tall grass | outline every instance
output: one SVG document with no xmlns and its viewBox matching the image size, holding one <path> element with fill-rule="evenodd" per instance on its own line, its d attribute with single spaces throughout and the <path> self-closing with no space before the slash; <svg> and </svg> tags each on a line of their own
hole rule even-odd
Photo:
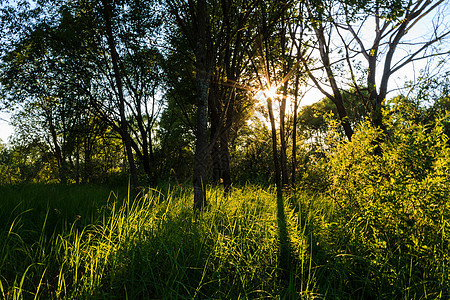
<svg viewBox="0 0 450 300">
<path fill-rule="evenodd" d="M 125 299 L 156 298 L 186 299 L 199 298 L 217 298 L 221 299 L 283 297 L 296 298 L 302 295 L 306 298 L 313 295 L 314 286 L 304 238 L 301 231 L 296 230 L 297 221 L 294 213 L 288 209 L 287 218 L 290 228 L 293 257 L 291 275 L 287 280 L 280 276 L 276 203 L 273 191 L 250 187 L 235 190 L 232 197 L 226 198 L 220 189 L 208 189 L 210 204 L 207 210 L 199 214 L 194 214 L 192 208 L 192 192 L 167 189 L 163 191 L 149 190 L 135 198 L 110 196 L 107 202 L 83 203 L 90 208 L 84 213 L 89 214 L 89 223 L 84 222 L 83 208 L 68 202 L 66 207 L 58 200 L 48 200 L 46 205 L 33 202 L 21 203 L 10 214 L 9 227 L 2 228 L 0 295 L 6 299 L 37 298 L 62 298 L 66 299 L 107 298 Z M 36 209 L 26 209 L 34 204 L 47 207 L 41 219 L 35 219 Z M 57 222 L 52 220 L 56 203 L 62 218 Z M 59 224 L 60 228 L 56 228 L 49 223 Z"/>
<path fill-rule="evenodd" d="M 232 197 L 223 197 L 223 190 L 216 188 L 208 189 L 209 206 L 205 211 L 195 214 L 192 209 L 192 190 L 168 187 L 161 190 L 147 189 L 135 198 L 122 189 L 109 193 L 107 188 L 87 186 L 82 187 L 30 186 L 30 190 L 42 192 L 42 196 L 33 193 L 32 200 L 22 195 L 32 195 L 26 188 L 15 194 L 1 193 L 11 198 L 2 198 L 0 238 L 0 298 L 7 299 L 251 299 L 269 298 L 290 299 L 422 299 L 448 298 L 448 266 L 442 258 L 448 245 L 447 233 L 441 232 L 442 240 L 435 246 L 440 255 L 414 257 L 388 245 L 381 249 L 379 244 L 371 240 L 363 241 L 364 235 L 370 235 L 373 228 L 363 227 L 364 220 L 358 221 L 361 226 L 348 227 L 341 217 L 343 212 L 329 197 L 299 193 L 288 194 L 282 203 L 284 210 L 283 220 L 279 219 L 275 190 L 248 186 L 233 190 Z M 288 266 L 281 255 L 283 243 L 287 243 L 289 251 Z M 286 238 L 280 239 L 281 220 L 286 228 Z M 434 266 L 423 274 L 423 264 Z M 409 262 L 399 268 L 399 262 Z"/>
</svg>

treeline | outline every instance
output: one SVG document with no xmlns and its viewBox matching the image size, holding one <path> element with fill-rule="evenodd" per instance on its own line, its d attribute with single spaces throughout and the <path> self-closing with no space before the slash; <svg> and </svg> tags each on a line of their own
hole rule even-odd
<svg viewBox="0 0 450 300">
<path fill-rule="evenodd" d="M 445 14 L 445 1 L 267 1 L 261 0 L 187 1 L 67 0 L 63 1 L 1 1 L 1 40 L 0 91 L 2 108 L 11 110 L 15 133 L 9 146 L 2 145 L 0 156 L 0 183 L 37 182 L 83 183 L 90 182 L 123 182 L 129 175 L 135 188 L 167 181 L 194 186 L 196 208 L 206 204 L 205 184 L 223 184 L 226 194 L 233 182 L 276 183 L 280 191 L 283 186 L 313 186 L 321 181 L 316 167 L 334 143 L 326 139 L 330 132 L 350 142 L 359 123 L 366 121 L 383 134 L 373 141 L 373 155 L 382 156 L 384 142 L 399 133 L 392 129 L 392 121 L 405 119 L 404 113 L 413 114 L 416 124 L 430 124 L 443 118 L 448 108 L 448 78 L 445 45 L 449 32 L 441 13 Z M 419 80 L 404 87 L 404 95 L 387 102 L 391 79 L 415 62 L 429 60 Z M 302 108 L 301 103 L 311 86 L 323 93 L 324 100 Z M 420 37 L 410 35 L 425 17 L 435 17 L 434 27 Z"/>
</svg>

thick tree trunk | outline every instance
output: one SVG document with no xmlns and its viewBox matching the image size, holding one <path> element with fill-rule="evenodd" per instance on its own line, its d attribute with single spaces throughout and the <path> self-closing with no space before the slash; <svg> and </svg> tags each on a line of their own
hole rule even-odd
<svg viewBox="0 0 450 300">
<path fill-rule="evenodd" d="M 206 195 L 206 174 L 208 159 L 208 155 L 207 124 L 207 102 L 209 82 L 208 77 L 206 75 L 199 75 L 199 73 L 206 73 L 206 70 L 197 70 L 197 89 L 198 93 L 197 112 L 197 120 L 196 145 L 194 159 L 194 175 L 193 179 L 194 193 L 194 210 L 200 210 L 204 208 L 207 202 Z"/>
<path fill-rule="evenodd" d="M 197 40 L 195 53 L 196 59 L 196 68 L 197 102 L 196 142 L 194 161 L 194 174 L 193 178 L 194 194 L 194 210 L 201 210 L 207 205 L 206 192 L 206 174 L 209 154 L 207 134 L 207 115 L 208 93 L 210 82 L 210 64 L 208 60 L 207 29 L 207 20 L 209 17 L 207 14 L 207 5 L 206 0 L 197 0 L 197 14 L 195 19 L 197 32 Z"/>
<path fill-rule="evenodd" d="M 217 96 L 219 87 L 215 84 L 214 87 L 210 87 L 210 91 L 208 97 L 209 103 L 210 127 L 211 156 L 212 162 L 213 171 L 212 178 L 214 184 L 219 184 L 222 177 L 222 173 L 221 152 L 219 139 L 221 128 L 222 130 L 221 121 L 221 114 L 219 110 L 220 105 L 219 105 Z M 214 89 L 214 92 L 211 90 Z"/>
</svg>

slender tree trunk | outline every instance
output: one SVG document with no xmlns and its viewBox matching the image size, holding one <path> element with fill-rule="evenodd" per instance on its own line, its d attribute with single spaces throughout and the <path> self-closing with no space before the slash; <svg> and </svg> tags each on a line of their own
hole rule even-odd
<svg viewBox="0 0 450 300">
<path fill-rule="evenodd" d="M 141 154 L 142 152 L 141 158 L 144 171 L 147 176 L 147 183 L 154 187 L 153 180 L 153 174 L 152 170 L 153 164 L 150 157 L 151 137 L 149 136 L 150 132 L 146 130 L 144 126 L 144 122 L 140 105 L 141 105 L 140 101 L 137 101 L 136 110 L 137 112 L 136 121 L 141 137 L 142 149 Z M 139 149 L 135 149 L 136 153 Z"/>
<path fill-rule="evenodd" d="M 54 146 L 56 159 L 58 164 L 58 176 L 59 178 L 61 183 L 65 184 L 67 181 L 66 173 L 63 154 L 58 142 L 56 130 L 53 121 L 53 117 L 50 112 L 48 115 L 49 129 L 51 134 L 53 146 Z"/>
<path fill-rule="evenodd" d="M 286 82 L 283 87 L 283 93 L 281 101 L 280 110 L 280 135 L 281 157 L 281 161 L 282 183 L 285 188 L 288 184 L 288 179 L 287 156 L 287 151 L 286 138 L 285 131 L 286 133 L 285 124 L 286 99 L 287 95 L 288 83 Z"/>
<path fill-rule="evenodd" d="M 371 109 L 370 113 L 372 125 L 376 128 L 380 128 L 383 130 L 385 129 L 383 125 L 382 114 L 382 102 L 379 98 L 376 85 L 376 74 L 377 60 L 378 48 L 372 48 L 370 55 L 368 57 L 368 65 L 369 63 L 367 82 L 369 90 L 369 97 L 370 109 Z"/>
<path fill-rule="evenodd" d="M 132 150 L 131 142 L 131 138 L 128 131 L 128 126 L 125 113 L 125 101 L 123 91 L 123 85 L 119 67 L 119 57 L 116 48 L 113 36 L 111 18 L 112 20 L 112 8 L 110 0 L 102 0 L 104 11 L 107 38 L 111 54 L 111 58 L 112 62 L 115 80 L 119 103 L 120 125 L 120 133 L 126 150 L 126 154 L 130 169 L 133 185 L 135 189 L 139 189 L 139 181 L 137 175 L 137 171 Z"/>
<path fill-rule="evenodd" d="M 221 146 L 220 148 L 221 152 L 222 174 L 223 183 L 224 189 L 224 194 L 225 196 L 229 195 L 230 190 L 232 182 L 231 179 L 230 161 L 229 148 L 229 130 L 228 128 L 221 136 L 220 140 Z"/>
<path fill-rule="evenodd" d="M 75 168 L 76 184 L 79 184 L 80 182 L 80 144 L 79 137 L 77 134 L 76 141 L 76 164 Z"/>
<path fill-rule="evenodd" d="M 272 102 L 272 98 L 267 98 L 269 117 L 271 125 L 272 144 L 273 158 L 273 159 L 275 170 L 275 179 L 277 191 L 277 197 L 281 197 L 282 195 L 281 176 L 280 165 L 278 157 L 277 142 L 277 136 L 274 116 L 273 111 Z"/>
<path fill-rule="evenodd" d="M 207 124 L 207 102 L 209 81 L 206 75 L 197 75 L 197 89 L 198 93 L 197 114 L 197 120 L 196 145 L 194 159 L 194 175 L 193 179 L 194 191 L 194 210 L 200 210 L 204 208 L 207 202 L 206 195 L 206 174 L 208 159 L 208 155 Z M 198 73 L 206 72 L 198 70 Z"/>
<path fill-rule="evenodd" d="M 82 177 L 82 182 L 84 183 L 91 182 L 93 173 L 91 167 L 92 163 L 91 162 L 91 154 L 90 137 L 86 136 L 84 138 L 84 165 Z"/>
<path fill-rule="evenodd" d="M 221 150 L 219 145 L 219 141 L 215 141 L 214 140 L 211 148 L 211 156 L 213 169 L 212 172 L 212 179 L 214 184 L 220 184 L 220 183 L 222 176 L 221 152 Z M 213 135 L 213 131 L 212 130 L 211 135 Z"/>
<path fill-rule="evenodd" d="M 331 99 L 335 105 L 345 134 L 350 142 L 353 134 L 353 130 L 349 121 L 347 112 L 344 105 L 342 96 L 331 67 L 330 58 L 330 53 L 329 46 L 325 37 L 324 30 L 325 30 L 323 26 L 319 25 L 314 31 L 318 41 L 319 50 L 322 62 L 329 82 L 333 92 Z M 307 3 L 307 7 L 310 17 L 313 17 L 309 3 Z"/>
<path fill-rule="evenodd" d="M 235 88 L 232 86 L 229 92 L 228 100 L 226 106 L 226 119 L 224 131 L 220 138 L 221 144 L 222 171 L 223 184 L 224 188 L 224 195 L 228 197 L 232 182 L 231 178 L 230 159 L 229 149 L 230 145 L 230 135 L 233 125 L 235 113 L 235 105 L 236 97 Z M 228 72 L 231 74 L 228 77 L 227 82 L 230 87 L 235 83 L 237 78 L 235 72 L 236 72 L 235 68 L 231 68 L 234 70 Z"/>
<path fill-rule="evenodd" d="M 336 89 L 338 90 L 334 92 L 334 100 L 332 99 L 335 105 L 345 134 L 348 140 L 351 141 L 352 136 L 353 134 L 353 130 L 349 121 L 347 112 L 343 103 L 343 100 L 339 89 Z"/>
<path fill-rule="evenodd" d="M 295 82 L 295 86 L 294 105 L 293 126 L 292 141 L 293 141 L 292 152 L 292 186 L 295 190 L 296 182 L 296 176 L 297 154 L 297 122 L 298 100 L 298 94 L 299 78 L 299 74 L 297 74 Z"/>
<path fill-rule="evenodd" d="M 288 280 L 290 265 L 291 258 L 290 257 L 290 243 L 288 234 L 287 229 L 287 225 L 284 208 L 283 193 L 282 194 L 281 177 L 280 164 L 278 159 L 277 146 L 277 136 L 274 117 L 273 113 L 272 100 L 271 98 L 267 98 L 268 106 L 269 117 L 271 125 L 273 158 L 275 170 L 275 176 L 277 196 L 277 217 L 278 225 L 279 245 L 279 249 L 278 264 L 281 269 L 280 278 L 284 281 Z"/>
<path fill-rule="evenodd" d="M 149 164 L 149 174 L 148 172 L 149 179 L 149 183 L 152 187 L 157 185 L 156 166 L 156 162 L 153 147 L 153 139 L 151 130 L 148 130 L 148 134 L 149 142 L 148 140 Z"/>
<path fill-rule="evenodd" d="M 286 78 L 286 80 L 283 85 L 281 102 L 280 109 L 280 131 L 281 161 L 282 183 L 284 187 L 287 187 L 289 179 L 287 164 L 287 154 L 286 135 L 285 122 L 286 106 L 288 90 L 288 82 L 286 77 L 290 70 L 291 66 L 291 52 L 288 57 L 286 49 L 287 48 L 286 33 L 286 23 L 285 16 L 283 13 L 281 23 L 282 21 L 281 36 L 281 52 L 284 59 L 283 66 L 283 78 Z"/>
</svg>

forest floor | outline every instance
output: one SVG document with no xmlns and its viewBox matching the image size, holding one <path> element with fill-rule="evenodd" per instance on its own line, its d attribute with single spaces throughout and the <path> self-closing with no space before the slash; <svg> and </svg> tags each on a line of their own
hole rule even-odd
<svg viewBox="0 0 450 300">
<path fill-rule="evenodd" d="M 449 290 L 447 256 L 432 255 L 438 250 L 406 251 L 408 245 L 395 244 L 391 247 L 392 240 L 374 240 L 366 237 L 373 236 L 374 227 L 366 226 L 348 228 L 347 224 L 336 217 L 339 211 L 333 201 L 325 196 L 312 195 L 302 192 L 286 194 L 277 204 L 275 189 L 250 186 L 233 189 L 231 196 L 225 197 L 221 188 L 208 188 L 209 205 L 205 211 L 194 213 L 192 207 L 192 191 L 178 187 L 166 187 L 159 190 L 147 189 L 135 198 L 125 188 L 89 185 L 18 185 L 0 187 L 0 299 L 236 299 L 240 298 L 325 299 L 449 299 Z M 442 247 L 448 246 L 448 240 L 442 240 Z"/>
</svg>

